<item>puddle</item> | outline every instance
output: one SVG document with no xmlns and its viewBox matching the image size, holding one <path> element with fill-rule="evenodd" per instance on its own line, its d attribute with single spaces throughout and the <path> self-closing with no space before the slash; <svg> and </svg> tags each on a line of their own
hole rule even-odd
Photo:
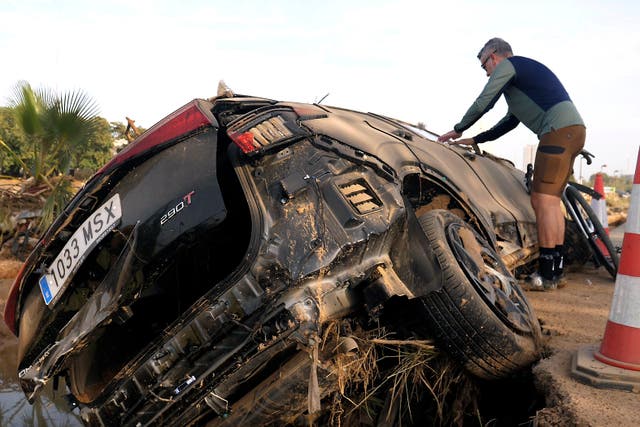
<svg viewBox="0 0 640 427">
<path fill-rule="evenodd" d="M 63 409 L 66 404 L 61 396 L 52 399 L 53 394 L 50 390 L 46 390 L 44 394 L 31 405 L 28 402 L 19 387 L 16 383 L 6 382 L 4 379 L 0 381 L 0 425 L 9 427 L 16 426 L 35 426 L 39 427 L 50 426 L 58 427 L 67 426 L 81 426 L 83 425 L 77 413 L 70 413 Z"/>
<path fill-rule="evenodd" d="M 34 401 L 33 405 L 29 404 L 18 383 L 15 366 L 16 345 L 8 341 L 4 333 L 1 337 L 2 341 L 0 345 L 2 349 L 0 357 L 0 426 L 7 427 L 15 427 L 32 426 L 43 427 L 82 426 L 78 410 L 70 413 L 62 393 L 54 393 L 51 384 L 47 385 L 38 399 Z"/>
<path fill-rule="evenodd" d="M 16 353 L 17 355 L 17 339 L 11 334 L 0 315 L 0 427 L 22 427 L 26 426 L 45 427 L 82 426 L 78 410 L 70 413 L 62 392 L 54 394 L 51 383 L 46 387 L 33 405 L 29 404 L 18 383 Z M 0 282 L 0 314 L 4 312 L 4 299 L 11 281 L 3 279 Z"/>
<path fill-rule="evenodd" d="M 33 405 L 29 404 L 18 383 L 15 358 L 17 345 L 5 333 L 9 333 L 3 323 L 0 335 L 0 426 L 6 427 L 33 426 L 43 427 L 82 426 L 78 410 L 69 413 L 66 402 L 61 393 L 54 393 L 51 384 L 47 385 Z"/>
</svg>

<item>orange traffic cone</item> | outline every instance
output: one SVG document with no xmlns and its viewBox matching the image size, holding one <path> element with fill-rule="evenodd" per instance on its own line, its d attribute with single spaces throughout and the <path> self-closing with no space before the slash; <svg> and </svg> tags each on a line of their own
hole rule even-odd
<svg viewBox="0 0 640 427">
<path fill-rule="evenodd" d="M 630 206 L 626 223 L 621 256 L 610 313 L 603 340 L 598 351 L 593 347 L 586 347 L 578 351 L 572 362 L 572 374 L 575 378 L 598 387 L 621 389 L 640 393 L 640 261 L 640 201 L 640 149 L 638 155 Z"/>
<path fill-rule="evenodd" d="M 594 191 L 601 195 L 601 199 L 592 198 L 591 203 L 591 207 L 598 218 L 608 236 L 609 234 L 609 230 L 607 210 L 603 180 L 603 177 L 601 173 L 597 173 L 595 177 L 594 187 Z M 602 241 L 599 239 L 595 241 L 602 253 L 606 256 L 610 256 L 608 250 Z"/>
</svg>

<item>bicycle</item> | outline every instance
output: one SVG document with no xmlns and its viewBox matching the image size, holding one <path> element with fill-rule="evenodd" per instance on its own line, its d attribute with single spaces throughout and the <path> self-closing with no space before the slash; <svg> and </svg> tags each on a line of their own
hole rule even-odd
<svg viewBox="0 0 640 427">
<path fill-rule="evenodd" d="M 618 254 L 603 226 L 595 213 L 582 195 L 582 193 L 587 194 L 599 201 L 603 196 L 591 188 L 575 182 L 570 181 L 566 185 L 561 198 L 569 218 L 575 223 L 579 233 L 584 239 L 592 253 L 594 263 L 596 267 L 604 266 L 611 276 L 615 278 L 617 273 L 619 262 Z M 533 175 L 533 165 L 528 163 L 525 178 L 525 185 L 530 194 Z M 590 166 L 594 155 L 583 149 L 580 154 Z"/>
</svg>

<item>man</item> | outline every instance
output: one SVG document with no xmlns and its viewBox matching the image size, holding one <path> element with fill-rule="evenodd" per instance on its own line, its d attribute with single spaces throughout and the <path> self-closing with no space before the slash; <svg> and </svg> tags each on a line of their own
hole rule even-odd
<svg viewBox="0 0 640 427">
<path fill-rule="evenodd" d="M 546 66 L 532 59 L 513 55 L 511 47 L 507 42 L 499 38 L 493 38 L 479 51 L 478 58 L 489 79 L 481 93 L 454 129 L 441 136 L 438 141 L 466 145 L 494 140 L 512 130 L 521 122 L 538 135 L 539 142 L 535 162 L 531 202 L 536 215 L 540 255 L 538 272 L 531 275 L 528 280 L 529 289 L 539 290 L 556 289 L 563 271 L 564 216 L 561 207 L 561 195 L 571 173 L 574 160 L 584 146 L 585 136 L 584 122 L 560 81 Z M 471 138 L 459 139 L 464 131 L 470 127 L 491 108 L 503 93 L 509 107 L 506 116 L 490 129 Z"/>
</svg>

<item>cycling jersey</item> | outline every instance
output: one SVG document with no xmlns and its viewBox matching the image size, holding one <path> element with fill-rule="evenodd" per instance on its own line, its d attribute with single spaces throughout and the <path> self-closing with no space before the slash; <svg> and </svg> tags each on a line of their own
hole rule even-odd
<svg viewBox="0 0 640 427">
<path fill-rule="evenodd" d="M 461 133 L 468 129 L 481 117 L 494 106 L 500 95 L 504 94 L 509 109 L 505 117 L 490 129 L 474 137 L 476 144 L 496 139 L 513 129 L 521 122 L 540 137 L 548 132 L 573 125 L 585 125 L 581 117 L 562 84 L 552 71 L 542 64 L 532 59 L 519 56 L 512 56 L 501 61 L 495 68 L 482 92 L 468 110 L 460 122 L 453 127 L 456 132 Z"/>
</svg>

